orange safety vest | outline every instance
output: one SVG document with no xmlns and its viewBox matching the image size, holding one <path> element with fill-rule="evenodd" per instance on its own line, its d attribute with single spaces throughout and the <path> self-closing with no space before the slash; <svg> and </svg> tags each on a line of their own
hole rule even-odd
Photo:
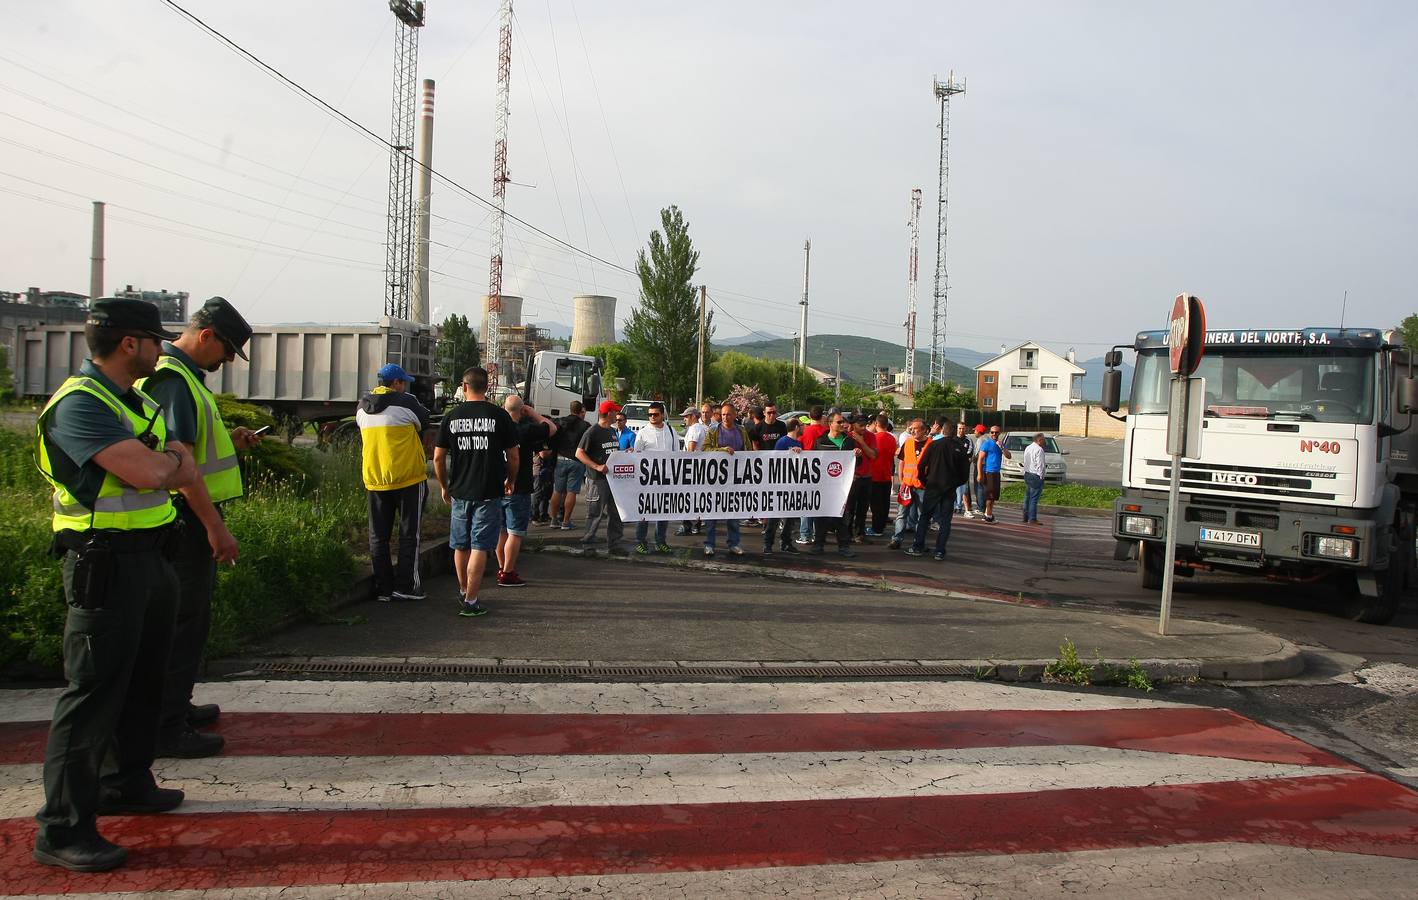
<svg viewBox="0 0 1418 900">
<path fill-rule="evenodd" d="M 901 480 L 903 484 L 913 488 L 922 488 L 922 483 L 917 474 L 918 464 L 919 459 L 916 440 L 912 437 L 907 437 L 903 451 L 901 474 Z"/>
</svg>

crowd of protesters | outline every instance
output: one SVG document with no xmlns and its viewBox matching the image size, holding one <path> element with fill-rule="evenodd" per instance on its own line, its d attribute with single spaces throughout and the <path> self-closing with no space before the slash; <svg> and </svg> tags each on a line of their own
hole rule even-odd
<svg viewBox="0 0 1418 900">
<path fill-rule="evenodd" d="M 806 516 L 723 517 L 680 521 L 675 536 L 702 537 L 702 556 L 744 555 L 744 529 L 756 527 L 762 531 L 761 555 L 825 553 L 829 537 L 842 558 L 857 556 L 852 545 L 887 538 L 889 548 L 920 557 L 934 532 L 933 559 L 945 560 L 955 514 L 993 523 L 1003 459 L 1011 458 L 998 427 L 968 427 L 964 421 L 911 419 L 898 437 L 887 413 L 868 415 L 816 406 L 785 421 L 774 403 L 741 411 L 732 403 L 691 405 L 680 413 L 684 431 L 676 433 L 663 402 L 649 404 L 648 423 L 633 429 L 618 403 L 602 400 L 589 421 L 581 404 L 573 401 L 567 415 L 553 422 L 515 394 L 498 406 L 489 400 L 487 371 L 474 367 L 463 375 L 459 402 L 443 416 L 434 445 L 433 471 L 451 511 L 450 541 L 459 585 L 460 615 L 477 617 L 488 611 L 479 598 L 480 586 L 494 563 L 497 586 L 518 587 L 526 583 L 517 570 L 522 544 L 532 523 L 554 530 L 579 529 L 582 548 L 615 556 L 669 554 L 668 522 L 637 522 L 631 544 L 607 482 L 612 452 L 661 453 L 679 451 L 712 453 L 846 451 L 853 454 L 852 479 L 841 514 Z M 375 569 L 380 575 L 380 599 L 417 599 L 423 596 L 407 550 L 395 568 L 387 558 L 393 504 L 371 502 L 371 518 L 379 521 Z M 1037 525 L 1044 470 L 1043 436 L 1038 434 L 1023 456 L 1026 491 L 1023 523 Z M 428 420 L 414 413 L 406 426 L 415 432 Z M 584 525 L 572 520 L 579 501 L 585 505 Z M 890 519 L 893 492 L 896 496 L 896 518 Z"/>
</svg>

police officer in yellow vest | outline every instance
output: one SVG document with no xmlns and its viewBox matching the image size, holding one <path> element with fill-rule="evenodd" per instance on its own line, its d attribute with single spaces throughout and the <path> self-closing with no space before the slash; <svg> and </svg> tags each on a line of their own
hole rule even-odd
<svg viewBox="0 0 1418 900">
<path fill-rule="evenodd" d="M 204 378 L 238 356 L 247 359 L 243 348 L 252 333 L 249 324 L 225 298 L 213 297 L 192 315 L 183 333 L 165 345 L 155 373 L 139 385 L 163 408 L 170 444 L 185 446 L 193 455 L 200 476 L 173 498 L 183 527 L 173 565 L 181 585 L 165 687 L 157 753 L 159 757 L 199 758 L 219 753 L 225 742 L 220 735 L 199 732 L 196 727 L 216 720 L 221 710 L 214 704 L 192 705 L 192 693 L 209 633 L 217 565 L 235 565 L 239 549 L 220 512 L 220 505 L 244 494 L 236 450 L 254 445 L 261 438 L 243 426 L 228 431 Z"/>
<path fill-rule="evenodd" d="M 93 357 L 50 398 L 37 423 L 36 461 L 53 488 L 55 547 L 64 551 L 63 578 L 68 610 L 63 642 L 66 688 L 57 702 L 48 738 L 43 774 L 45 794 L 33 856 L 37 861 L 78 871 L 105 871 L 125 862 L 127 851 L 101 838 L 95 825 L 98 814 L 164 812 L 183 802 L 183 791 L 158 788 L 151 772 L 166 663 L 172 636 L 178 582 L 166 555 L 171 551 L 176 513 L 168 493 L 193 483 L 197 471 L 190 451 L 166 445 L 166 426 L 159 406 L 133 384 L 156 369 L 162 339 L 176 336 L 163 330 L 156 306 L 137 299 L 94 300 L 84 334 Z"/>
</svg>

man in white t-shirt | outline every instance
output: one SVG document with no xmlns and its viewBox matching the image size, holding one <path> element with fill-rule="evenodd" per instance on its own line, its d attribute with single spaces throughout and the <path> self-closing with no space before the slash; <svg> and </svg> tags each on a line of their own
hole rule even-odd
<svg viewBox="0 0 1418 900">
<path fill-rule="evenodd" d="M 655 402 L 648 409 L 649 423 L 636 431 L 633 452 L 669 452 L 678 449 L 678 440 L 673 428 L 666 423 L 667 414 L 663 403 Z M 636 543 L 635 552 L 640 555 L 649 555 L 652 551 L 647 541 L 650 522 L 642 520 L 636 524 Z M 656 539 L 653 552 L 665 554 L 672 552 L 666 540 L 668 521 L 659 521 L 655 523 Z"/>
<path fill-rule="evenodd" d="M 684 441 L 684 451 L 695 452 L 701 450 L 707 435 L 707 426 L 701 420 L 701 413 L 699 409 L 690 404 L 682 414 L 685 426 Z M 675 536 L 697 535 L 702 533 L 702 523 L 697 520 L 691 521 L 687 520 L 681 524 Z"/>
</svg>

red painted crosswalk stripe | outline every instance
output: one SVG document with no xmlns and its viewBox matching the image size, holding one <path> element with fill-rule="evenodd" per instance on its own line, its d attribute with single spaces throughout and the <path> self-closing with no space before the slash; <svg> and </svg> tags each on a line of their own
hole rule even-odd
<svg viewBox="0 0 1418 900">
<path fill-rule="evenodd" d="M 751 753 L 1044 746 L 1094 746 L 1353 769 L 1343 759 L 1226 710 L 1191 708 L 1146 708 L 1108 711 L 1106 715 L 1090 710 L 975 710 L 890 713 L 657 714 L 268 713 L 227 713 L 213 729 L 228 739 L 224 756 L 383 756 Z M 0 723 L 0 765 L 42 762 L 47 723 Z"/>
<path fill-rule="evenodd" d="M 323 812 L 124 817 L 106 820 L 105 832 L 134 851 L 128 867 L 111 874 L 81 876 L 29 864 L 32 821 L 0 820 L 0 870 L 11 874 L 4 888 L 18 894 L 427 881 L 817 865 L 978 853 L 1034 853 L 1217 842 L 1259 843 L 1418 860 L 1418 795 L 1376 775 L 1359 774 L 1162 787 L 1135 787 L 944 797 L 888 797 L 868 800 Z"/>
</svg>

